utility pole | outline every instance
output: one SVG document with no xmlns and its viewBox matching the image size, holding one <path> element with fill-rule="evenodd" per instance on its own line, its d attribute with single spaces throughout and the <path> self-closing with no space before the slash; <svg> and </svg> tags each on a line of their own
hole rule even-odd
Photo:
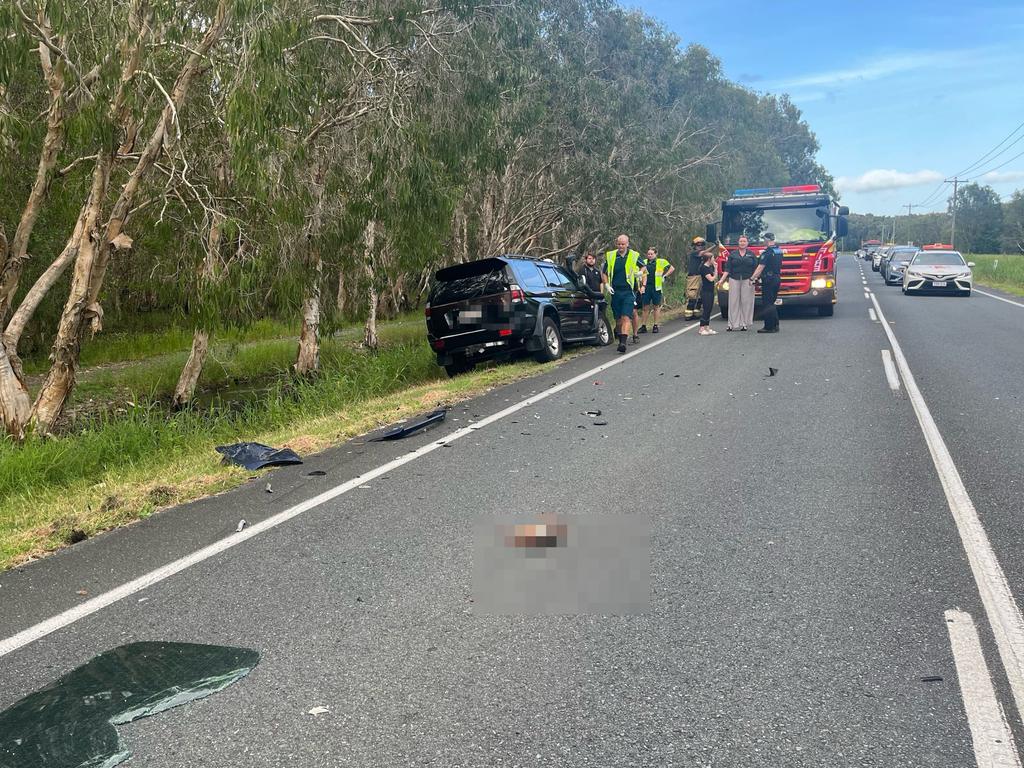
<svg viewBox="0 0 1024 768">
<path fill-rule="evenodd" d="M 909 219 L 912 214 L 912 208 L 914 207 L 918 207 L 914 204 L 905 204 L 903 207 L 907 208 L 908 212 L 907 214 L 908 218 L 908 226 L 909 224 Z M 909 245 L 909 240 L 908 243 Z"/>
<path fill-rule="evenodd" d="M 956 216 L 958 200 L 957 201 L 958 178 L 954 177 L 951 181 L 950 179 L 945 180 L 945 183 L 953 183 L 953 193 L 952 216 L 950 245 L 955 249 L 955 238 Z"/>
</svg>

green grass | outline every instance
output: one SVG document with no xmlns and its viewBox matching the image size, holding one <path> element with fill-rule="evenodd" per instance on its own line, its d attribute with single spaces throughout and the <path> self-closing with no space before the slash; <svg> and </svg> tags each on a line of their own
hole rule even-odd
<svg viewBox="0 0 1024 768">
<path fill-rule="evenodd" d="M 986 285 L 1019 295 L 1024 296 L 1024 255 L 1018 254 L 1014 255 L 974 254 L 967 256 L 969 261 L 974 261 L 976 265 L 973 271 L 976 280 Z"/>
</svg>

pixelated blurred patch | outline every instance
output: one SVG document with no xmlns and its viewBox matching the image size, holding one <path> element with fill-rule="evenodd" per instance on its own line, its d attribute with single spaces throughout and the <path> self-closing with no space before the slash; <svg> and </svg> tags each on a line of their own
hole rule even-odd
<svg viewBox="0 0 1024 768">
<path fill-rule="evenodd" d="M 475 612 L 485 614 L 611 614 L 616 615 L 642 613 L 649 609 L 650 583 L 650 524 L 644 516 L 583 514 L 579 515 L 481 516 L 474 521 L 473 583 Z"/>
</svg>

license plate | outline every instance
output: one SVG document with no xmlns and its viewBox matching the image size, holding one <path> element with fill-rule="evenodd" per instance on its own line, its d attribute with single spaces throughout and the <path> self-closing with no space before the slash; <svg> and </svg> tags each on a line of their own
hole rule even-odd
<svg viewBox="0 0 1024 768">
<path fill-rule="evenodd" d="M 932 281 L 932 286 L 935 287 L 946 287 L 947 285 L 947 281 Z"/>
</svg>

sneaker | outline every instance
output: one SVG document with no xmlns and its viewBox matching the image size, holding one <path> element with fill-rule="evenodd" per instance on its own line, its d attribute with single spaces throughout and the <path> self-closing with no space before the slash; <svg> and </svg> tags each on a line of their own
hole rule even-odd
<svg viewBox="0 0 1024 768">
<path fill-rule="evenodd" d="M 624 342 L 620 342 L 617 348 L 617 352 L 620 354 L 624 354 L 627 350 L 627 348 Z"/>
<path fill-rule="evenodd" d="M 703 336 L 705 335 L 709 335 L 708 331 L 708 327 L 699 327 L 698 334 Z"/>
<path fill-rule="evenodd" d="M 652 333 L 656 334 L 660 332 L 659 327 L 658 325 L 653 325 L 652 329 Z"/>
<path fill-rule="evenodd" d="M 643 324 L 639 329 L 638 333 L 640 334 L 644 334 L 648 333 L 647 325 Z"/>
<path fill-rule="evenodd" d="M 639 339 L 638 335 L 633 335 L 632 339 L 632 343 L 636 345 L 639 341 Z"/>
<path fill-rule="evenodd" d="M 706 335 L 717 335 L 718 332 L 709 326 L 708 329 L 708 334 Z"/>
</svg>

